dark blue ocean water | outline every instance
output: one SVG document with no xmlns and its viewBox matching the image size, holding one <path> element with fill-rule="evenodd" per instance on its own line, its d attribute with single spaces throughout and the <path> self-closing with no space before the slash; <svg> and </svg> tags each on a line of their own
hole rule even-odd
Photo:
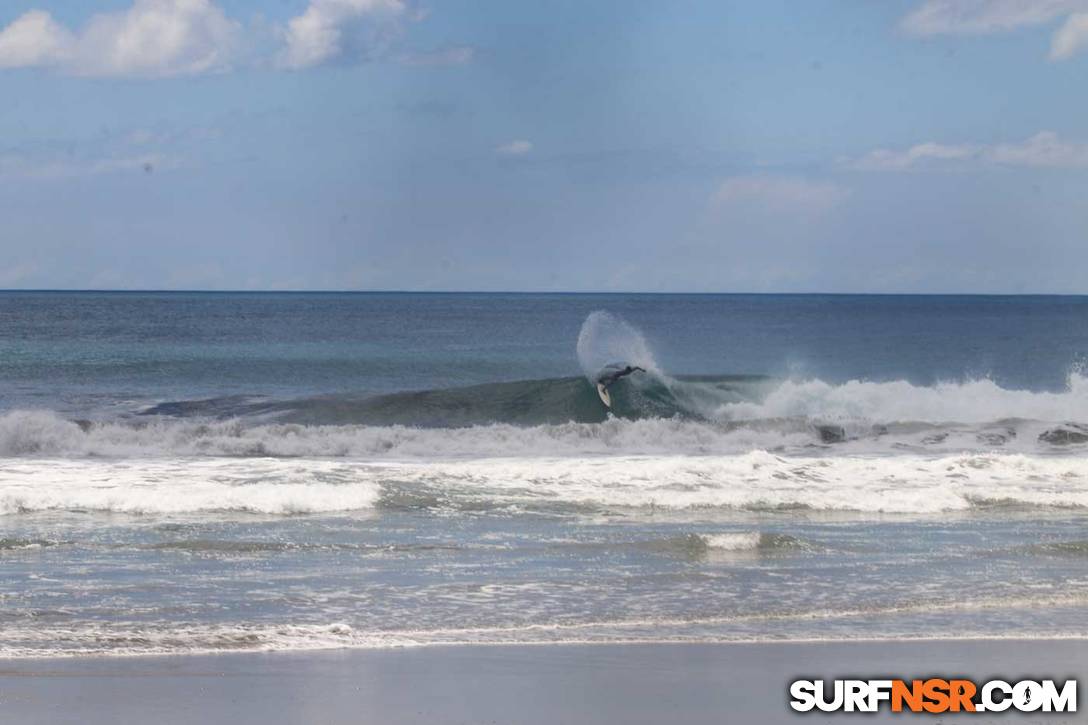
<svg viewBox="0 0 1088 725">
<path fill-rule="evenodd" d="M 1088 637 L 1088 382 L 1080 369 L 1088 353 L 1088 297 L 416 294 L 0 293 L 0 657 L 373 647 L 454 643 L 1008 636 Z M 601 368 L 616 361 L 644 368 L 609 387 L 610 409 L 594 387 Z"/>
<path fill-rule="evenodd" d="M 1088 356 L 1088 297 L 868 296 L 836 295 L 679 295 L 101 293 L 0 292 L 0 407 L 53 407 L 86 413 L 110 401 L 160 401 L 243 394 L 285 397 L 339 393 L 381 393 L 580 374 L 574 343 L 589 312 L 606 309 L 641 329 L 663 369 L 673 373 L 733 373 L 815 377 L 837 384 L 852 379 L 883 381 L 901 379 L 926 386 L 941 380 L 989 377 L 1003 387 L 1042 390 L 1064 389 L 1069 370 Z"/>
</svg>

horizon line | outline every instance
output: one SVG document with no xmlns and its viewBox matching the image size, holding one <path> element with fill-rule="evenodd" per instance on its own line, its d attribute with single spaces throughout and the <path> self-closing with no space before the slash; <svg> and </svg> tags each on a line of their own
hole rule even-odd
<svg viewBox="0 0 1088 725">
<path fill-rule="evenodd" d="M 904 296 L 927 297 L 1088 297 L 1088 292 L 874 292 L 782 291 L 677 291 L 616 290 L 484 290 L 462 289 L 433 290 L 392 289 L 212 289 L 120 288 L 0 288 L 0 294 L 22 293 L 37 294 L 49 293 L 60 294 L 240 294 L 344 294 L 375 295 L 386 294 L 409 295 L 452 295 L 456 294 L 564 296 L 587 295 L 723 296 L 857 296 L 880 297 Z"/>
</svg>

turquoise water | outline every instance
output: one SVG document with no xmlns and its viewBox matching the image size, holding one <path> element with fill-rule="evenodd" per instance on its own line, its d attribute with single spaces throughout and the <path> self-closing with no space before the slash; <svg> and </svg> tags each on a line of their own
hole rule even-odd
<svg viewBox="0 0 1088 725">
<path fill-rule="evenodd" d="M 0 656 L 283 649 L 444 643 L 1038 635 L 1083 636 L 1088 592 L 1088 383 L 1079 372 L 1088 347 L 1088 297 L 384 294 L 0 293 Z M 592 384 L 600 367 L 618 361 L 646 368 L 611 387 L 613 408 L 604 407 Z"/>
</svg>

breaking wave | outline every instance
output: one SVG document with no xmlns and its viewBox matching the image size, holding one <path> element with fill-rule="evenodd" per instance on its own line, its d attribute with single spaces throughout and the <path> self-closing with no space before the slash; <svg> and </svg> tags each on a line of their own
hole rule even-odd
<svg viewBox="0 0 1088 725">
<path fill-rule="evenodd" d="M 213 421 L 164 418 L 121 422 L 76 423 L 47 411 L 16 411 L 0 416 L 0 456 L 113 457 L 210 456 L 247 457 L 329 457 L 383 459 L 571 456 L 601 454 L 708 454 L 813 442 L 812 433 L 805 424 L 781 426 L 765 430 L 675 419 L 622 420 L 614 418 L 595 424 L 571 422 L 551 425 L 519 426 L 504 423 L 457 428 L 432 429 L 405 426 L 258 424 L 240 419 Z"/>
<path fill-rule="evenodd" d="M 399 408 L 400 422 L 356 422 L 360 416 L 313 416 L 313 401 L 295 405 L 296 414 L 272 417 L 232 408 L 227 416 L 157 414 L 99 421 L 72 421 L 52 411 L 18 410 L 0 414 L 0 456 L 113 457 L 199 456 L 266 457 L 427 458 L 673 454 L 702 455 L 741 453 L 756 450 L 811 454 L 813 448 L 834 444 L 837 453 L 871 454 L 981 452 L 997 450 L 1029 454 L 1074 449 L 1088 444 L 1088 427 L 1074 422 L 1088 420 L 1088 379 L 1073 374 L 1068 391 L 1059 393 L 1006 390 L 987 380 L 923 387 L 900 381 L 888 383 L 851 382 L 837 386 L 820 381 L 783 381 L 758 400 L 716 403 L 714 416 L 701 416 L 680 412 L 629 416 L 598 411 L 600 416 L 548 416 L 551 422 L 492 419 L 461 406 L 461 418 L 475 421 L 443 427 L 412 422 L 412 406 Z M 673 387 L 704 386 L 721 396 L 738 394 L 724 389 L 734 383 L 679 383 Z M 625 393 L 641 395 L 643 410 L 664 406 L 647 392 L 632 388 Z M 617 408 L 624 402 L 623 393 L 612 395 Z M 204 412 L 210 403 L 201 401 L 193 406 Z M 597 400 L 583 379 L 571 379 L 585 388 Z M 706 399 L 705 390 L 691 397 Z"/>
<path fill-rule="evenodd" d="M 929 387 L 913 385 L 907 381 L 879 382 L 850 381 L 841 385 L 833 385 L 820 380 L 784 381 L 759 400 L 724 403 L 717 411 L 718 418 L 729 420 L 747 420 L 786 417 L 805 417 L 839 421 L 870 421 L 884 423 L 907 421 L 935 423 L 981 423 L 1012 419 L 1047 421 L 1083 420 L 1088 409 L 1088 380 L 1079 369 L 1068 374 L 1066 390 L 1059 392 L 1038 392 L 1002 388 L 990 379 L 979 379 L 962 382 L 943 382 Z"/>
<path fill-rule="evenodd" d="M 760 376 L 669 376 L 660 370 L 647 343 L 633 327 L 604 313 L 593 313 L 583 326 L 576 351 L 587 376 L 491 384 L 367 397 L 340 396 L 281 401 L 237 397 L 169 402 L 117 419 L 77 422 L 50 411 L 13 410 L 0 415 L 0 513 L 61 510 L 164 514 L 206 512 L 284 514 L 350 511 L 379 507 L 512 508 L 521 511 L 551 507 L 792 508 L 919 513 L 1008 504 L 1063 507 L 1088 505 L 1088 427 L 1077 423 L 1088 409 L 1088 378 L 1074 370 L 1062 392 L 1012 391 L 986 379 L 918 386 L 905 381 L 828 383 L 820 380 L 774 380 Z M 612 411 L 603 406 L 592 383 L 594 367 L 619 359 L 644 366 L 647 372 L 623 378 L 612 387 Z M 732 538 L 703 541 L 708 549 L 744 549 L 749 542 Z"/>
</svg>

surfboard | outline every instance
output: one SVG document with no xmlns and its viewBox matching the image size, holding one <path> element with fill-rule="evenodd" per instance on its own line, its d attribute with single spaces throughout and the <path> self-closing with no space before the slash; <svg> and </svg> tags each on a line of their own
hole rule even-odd
<svg viewBox="0 0 1088 725">
<path fill-rule="evenodd" d="M 610 395 L 606 387 L 602 383 L 597 383 L 596 387 L 600 398 L 607 408 L 611 408 L 611 402 Z"/>
</svg>

